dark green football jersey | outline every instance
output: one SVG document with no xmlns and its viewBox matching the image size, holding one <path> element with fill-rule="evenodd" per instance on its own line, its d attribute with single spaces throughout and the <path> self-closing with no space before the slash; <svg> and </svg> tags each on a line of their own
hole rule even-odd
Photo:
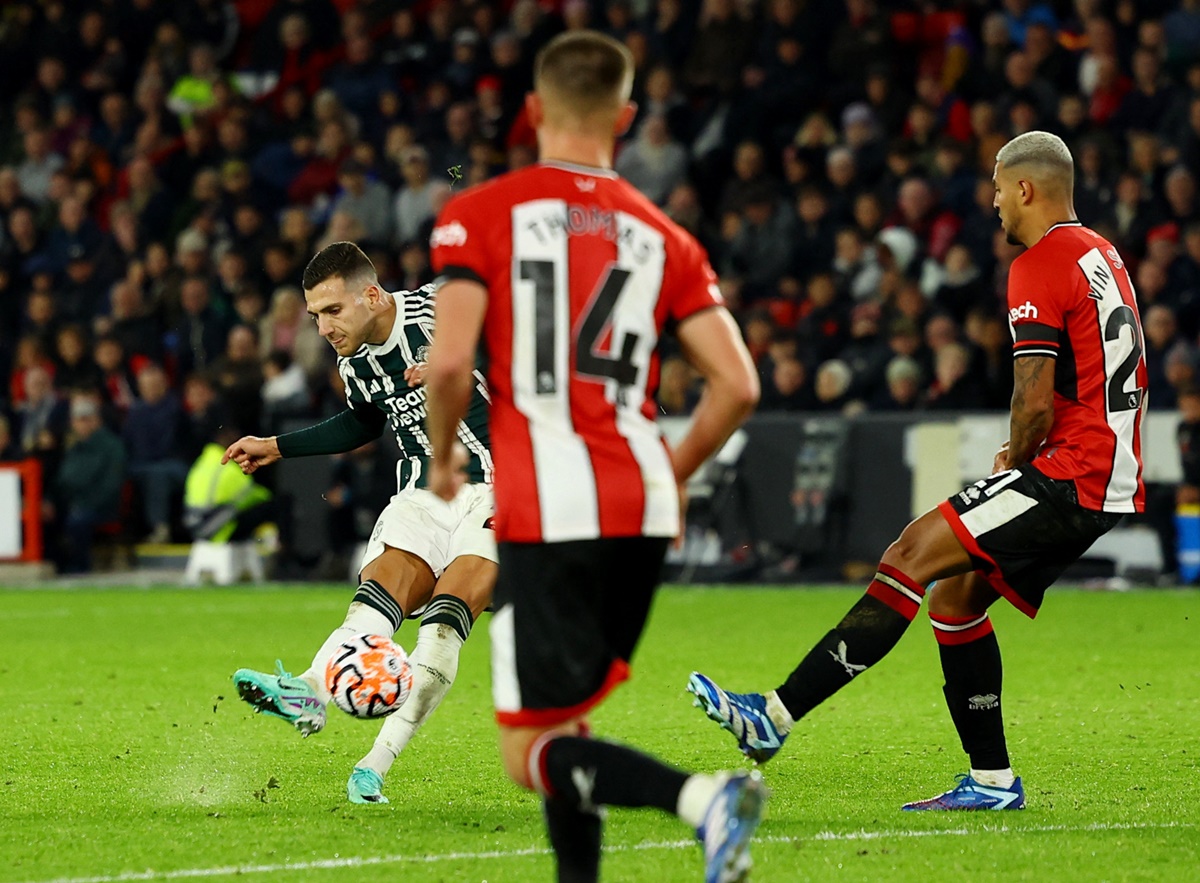
<svg viewBox="0 0 1200 883">
<path fill-rule="evenodd" d="M 352 356 L 338 358 L 338 370 L 345 384 L 348 405 L 354 409 L 376 407 L 385 414 L 401 452 L 397 467 L 398 490 L 425 486 L 431 449 L 424 427 L 426 412 L 426 391 L 423 385 L 411 386 L 403 379 L 406 369 L 426 361 L 434 329 L 434 286 L 428 285 L 413 291 L 396 292 L 392 296 L 396 304 L 396 320 L 388 340 L 379 345 L 365 344 Z M 458 428 L 458 436 L 470 455 L 467 471 L 469 481 L 492 483 L 493 463 L 490 451 L 488 429 L 488 393 L 482 371 L 475 369 L 475 387 L 467 415 Z"/>
</svg>

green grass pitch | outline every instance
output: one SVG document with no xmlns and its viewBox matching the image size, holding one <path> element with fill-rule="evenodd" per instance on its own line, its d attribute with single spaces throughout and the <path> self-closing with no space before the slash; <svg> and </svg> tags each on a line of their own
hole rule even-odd
<svg viewBox="0 0 1200 883">
<path fill-rule="evenodd" d="M 298 672 L 345 610 L 346 587 L 273 586 L 261 589 L 0 591 L 0 883 L 190 879 L 409 881 L 547 882 L 553 875 L 535 800 L 505 782 L 498 763 L 489 699 L 486 627 L 467 643 L 455 689 L 396 765 L 386 786 L 391 805 L 359 808 L 344 801 L 344 782 L 353 763 L 370 745 L 377 726 L 335 713 L 326 731 L 304 741 L 279 720 L 253 716 L 232 691 L 229 676 L 240 665 L 270 669 L 277 655 Z M 944 707 L 935 643 L 922 619 L 889 658 L 799 724 L 782 753 L 763 770 L 773 794 L 755 851 L 755 881 L 1100 880 L 1194 880 L 1200 878 L 1200 594 L 1192 590 L 1104 594 L 1057 589 L 1036 624 L 1000 604 L 994 614 L 1006 663 L 1005 702 L 1013 764 L 1025 780 L 1030 807 L 1025 812 L 914 815 L 897 811 L 902 802 L 943 791 L 966 765 Z M 686 768 L 713 770 L 741 763 L 731 739 L 690 706 L 684 687 L 689 671 L 699 667 L 732 688 L 771 688 L 858 596 L 855 590 L 665 589 L 634 663 L 635 676 L 594 715 L 598 734 L 622 739 Z M 679 822 L 652 811 L 613 810 L 606 828 L 605 881 L 693 881 L 702 879 L 701 854 Z M 410 622 L 399 635 L 410 646 L 416 629 Z"/>
</svg>

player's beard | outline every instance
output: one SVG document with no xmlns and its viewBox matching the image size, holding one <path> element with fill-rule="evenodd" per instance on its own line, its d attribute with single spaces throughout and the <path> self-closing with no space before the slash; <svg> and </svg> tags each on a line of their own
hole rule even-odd
<svg viewBox="0 0 1200 883">
<path fill-rule="evenodd" d="M 1007 243 L 1011 245 L 1022 245 L 1023 243 L 1011 230 L 1006 228 L 1005 230 Z"/>
</svg>

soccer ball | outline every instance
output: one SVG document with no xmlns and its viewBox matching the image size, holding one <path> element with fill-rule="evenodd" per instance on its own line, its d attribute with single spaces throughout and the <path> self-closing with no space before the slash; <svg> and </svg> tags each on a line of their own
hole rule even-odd
<svg viewBox="0 0 1200 883">
<path fill-rule="evenodd" d="M 408 698 L 413 684 L 412 669 L 404 649 L 383 635 L 361 634 L 348 639 L 338 647 L 328 661 L 325 674 L 326 686 L 338 708 L 355 718 L 378 718 L 391 714 L 400 708 Z"/>
</svg>

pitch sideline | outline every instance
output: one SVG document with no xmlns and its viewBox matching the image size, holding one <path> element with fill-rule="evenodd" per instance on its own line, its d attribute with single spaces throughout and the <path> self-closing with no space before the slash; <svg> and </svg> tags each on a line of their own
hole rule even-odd
<svg viewBox="0 0 1200 883">
<path fill-rule="evenodd" d="M 549 855 L 551 850 L 541 847 L 523 849 L 452 853 L 419 856 L 405 855 L 351 857 L 284 863 L 226 866 L 159 871 L 125 872 L 119 874 L 78 877 L 63 877 L 26 881 L 24 883 L 134 883 L 138 881 L 174 880 L 288 872 L 358 868 L 394 864 L 430 864 L 449 861 L 496 859 Z M 1145 830 L 1194 828 L 1195 824 L 1184 822 L 1159 823 L 1095 823 L 1087 825 L 1047 825 L 1026 827 L 1002 825 L 986 825 L 970 828 L 838 832 L 826 831 L 801 837 L 773 836 L 757 838 L 755 842 L 793 844 L 807 842 L 869 841 L 896 838 L 916 838 L 977 835 L 983 833 L 1036 833 Z M 697 847 L 694 839 L 638 843 L 630 846 L 616 845 L 603 847 L 607 853 L 686 849 Z"/>
</svg>

